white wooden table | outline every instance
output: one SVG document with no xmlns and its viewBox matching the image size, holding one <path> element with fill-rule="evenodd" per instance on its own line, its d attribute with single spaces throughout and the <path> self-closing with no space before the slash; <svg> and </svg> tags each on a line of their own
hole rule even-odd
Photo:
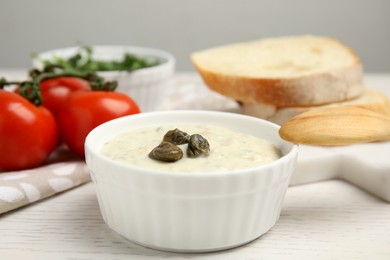
<svg viewBox="0 0 390 260">
<path fill-rule="evenodd" d="M 74 189 L 10 212 L 0 215 L 0 259 L 145 259 L 290 259 L 390 259 L 390 204 L 350 184 L 340 180 L 329 180 L 309 184 L 290 187 L 287 192 L 280 219 L 270 231 L 253 242 L 234 249 L 206 254 L 184 254 L 164 252 L 145 248 L 129 242 L 109 229 L 104 222 L 100 214 L 92 182 Z M 204 105 L 205 109 L 236 110 L 234 102 L 229 103 L 226 99 L 202 90 L 200 95 L 213 95 L 213 101 Z M 367 75 L 366 80 L 367 86 L 382 87 L 390 82 L 390 75 Z M 200 79 L 194 74 L 178 74 L 175 79 L 177 83 Z M 187 107 L 193 109 L 199 108 L 197 103 L 190 100 Z"/>
</svg>

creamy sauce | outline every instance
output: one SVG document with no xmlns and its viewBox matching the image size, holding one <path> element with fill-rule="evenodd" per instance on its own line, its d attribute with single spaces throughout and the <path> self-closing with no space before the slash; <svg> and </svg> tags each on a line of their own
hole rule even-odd
<svg viewBox="0 0 390 260">
<path fill-rule="evenodd" d="M 147 128 L 143 128 L 135 130 L 119 135 L 105 143 L 102 148 L 101 153 L 111 159 L 117 161 L 130 164 L 137 167 L 155 169 L 172 172 L 206 172 L 231 170 L 247 168 L 262 165 L 271 162 L 280 158 L 280 151 L 272 144 L 262 139 L 247 134 L 241 133 L 224 128 L 210 125 L 180 125 L 175 126 Z M 199 134 L 207 139 L 210 145 L 210 151 L 209 155 L 196 158 L 188 158 L 186 155 L 187 144 L 178 146 L 183 150 L 184 157 L 180 160 L 175 162 L 164 162 L 153 160 L 148 157 L 149 152 L 161 142 L 165 132 L 177 128 L 189 134 Z"/>
</svg>

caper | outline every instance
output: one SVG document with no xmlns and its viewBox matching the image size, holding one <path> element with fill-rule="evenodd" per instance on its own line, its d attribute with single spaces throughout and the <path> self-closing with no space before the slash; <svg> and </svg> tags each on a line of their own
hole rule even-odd
<svg viewBox="0 0 390 260">
<path fill-rule="evenodd" d="M 181 149 L 179 147 L 172 143 L 168 142 L 162 142 L 149 153 L 149 158 L 157 160 L 169 162 L 173 162 L 179 160 L 183 157 L 183 153 Z"/>
<path fill-rule="evenodd" d="M 190 135 L 176 128 L 176 129 L 168 131 L 164 136 L 163 138 L 163 142 L 170 142 L 176 145 L 179 145 L 188 143 L 190 138 Z"/>
<path fill-rule="evenodd" d="M 202 136 L 198 134 L 194 134 L 190 136 L 190 138 L 189 143 L 187 149 L 187 153 L 188 157 L 193 157 L 191 158 L 197 157 L 203 154 L 206 155 L 208 155 L 210 151 L 210 146 L 207 140 Z"/>
</svg>

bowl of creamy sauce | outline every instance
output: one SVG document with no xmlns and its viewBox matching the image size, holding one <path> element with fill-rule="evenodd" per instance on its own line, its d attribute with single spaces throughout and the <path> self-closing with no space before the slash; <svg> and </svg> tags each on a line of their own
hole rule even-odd
<svg viewBox="0 0 390 260">
<path fill-rule="evenodd" d="M 112 120 L 95 128 L 86 139 L 86 161 L 95 187 L 101 213 L 108 226 L 113 230 L 134 243 L 161 250 L 184 252 L 204 252 L 220 250 L 234 247 L 250 242 L 265 233 L 274 226 L 279 217 L 284 197 L 296 162 L 299 147 L 282 139 L 278 134 L 279 126 L 275 124 L 256 118 L 238 114 L 210 111 L 166 111 L 145 113 Z M 167 140 L 163 137 L 172 129 L 179 129 L 187 135 L 184 143 L 170 144 L 169 149 L 183 154 L 175 161 L 161 161 L 150 155 L 153 150 Z M 187 151 L 195 145 L 191 140 L 192 135 L 199 135 L 207 141 L 207 150 L 195 156 Z"/>
</svg>

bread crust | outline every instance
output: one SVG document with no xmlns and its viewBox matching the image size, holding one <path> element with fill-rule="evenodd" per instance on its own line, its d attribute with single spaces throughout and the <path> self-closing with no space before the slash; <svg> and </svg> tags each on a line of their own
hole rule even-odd
<svg viewBox="0 0 390 260">
<path fill-rule="evenodd" d="M 304 106 L 311 106 L 334 102 L 339 102 L 357 97 L 362 94 L 364 89 L 363 78 L 363 69 L 361 64 L 357 58 L 356 63 L 348 67 L 328 71 L 321 73 L 289 78 L 254 78 L 231 75 L 225 75 L 207 70 L 201 67 L 194 61 L 194 65 L 208 87 L 213 90 L 223 95 L 227 96 L 244 103 L 263 103 L 270 104 L 277 107 Z"/>
<path fill-rule="evenodd" d="M 293 118 L 284 124 L 279 130 L 280 137 L 290 142 L 298 144 L 303 144 L 327 146 L 336 146 L 379 141 L 386 141 L 390 140 L 390 117 L 384 115 L 370 110 L 356 107 L 334 107 L 308 111 Z"/>
<path fill-rule="evenodd" d="M 317 109 L 341 106 L 351 106 L 363 108 L 377 112 L 385 115 L 390 116 L 390 102 L 386 95 L 385 96 L 382 92 L 367 88 L 366 88 L 363 95 L 369 98 L 363 99 L 359 98 L 346 101 L 327 104 L 318 106 L 302 107 L 281 107 L 279 108 L 272 105 L 267 104 L 263 103 L 240 103 L 243 113 L 249 115 L 268 120 L 277 124 L 281 125 L 293 117 L 304 112 Z"/>
</svg>

